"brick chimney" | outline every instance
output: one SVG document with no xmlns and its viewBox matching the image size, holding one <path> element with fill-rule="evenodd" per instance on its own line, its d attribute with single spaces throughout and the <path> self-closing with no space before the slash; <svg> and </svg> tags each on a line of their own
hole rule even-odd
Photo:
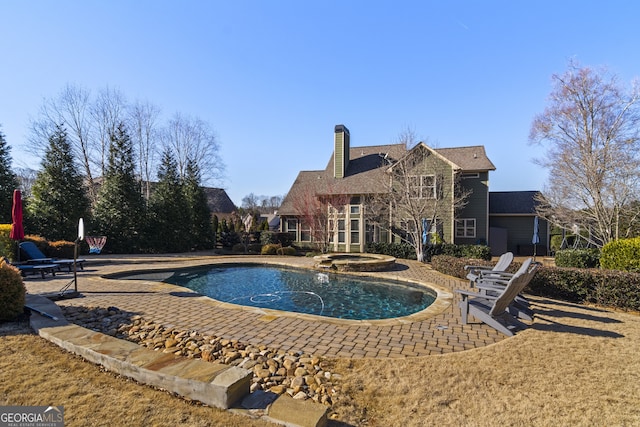
<svg viewBox="0 0 640 427">
<path fill-rule="evenodd" d="M 350 140 L 350 134 L 346 126 L 340 124 L 335 126 L 334 143 L 334 178 L 344 178 L 349 162 Z"/>
</svg>

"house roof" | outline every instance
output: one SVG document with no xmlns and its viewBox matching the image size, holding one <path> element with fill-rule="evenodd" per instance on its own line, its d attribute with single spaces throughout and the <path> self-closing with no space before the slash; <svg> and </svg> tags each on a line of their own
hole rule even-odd
<svg viewBox="0 0 640 427">
<path fill-rule="evenodd" d="M 400 159 L 408 153 L 405 144 L 350 147 L 348 167 L 343 178 L 334 178 L 334 154 L 332 154 L 324 170 L 308 171 L 301 171 L 297 177 L 279 209 L 279 215 L 296 215 L 295 201 L 303 199 L 305 194 L 322 195 L 328 194 L 341 195 L 372 194 L 379 193 L 385 190 L 384 180 L 386 168 Z M 484 147 L 480 146 L 468 147 L 437 149 L 433 150 L 463 171 L 495 170 L 494 166 L 486 156 Z"/>
<path fill-rule="evenodd" d="M 438 148 L 433 150 L 456 165 L 463 171 L 488 171 L 496 169 L 492 162 L 488 158 L 485 151 L 484 146 L 479 145 L 477 146 L 447 148 Z"/>
<path fill-rule="evenodd" d="M 227 213 L 236 212 L 237 208 L 231 200 L 224 189 L 218 188 L 213 188 L 205 187 L 204 189 L 207 199 L 207 203 L 210 210 L 212 214 Z"/>
<path fill-rule="evenodd" d="M 489 215 L 496 215 L 506 214 L 517 215 L 535 215 L 535 208 L 538 203 L 535 197 L 540 191 L 506 191 L 504 192 L 489 192 Z"/>
</svg>

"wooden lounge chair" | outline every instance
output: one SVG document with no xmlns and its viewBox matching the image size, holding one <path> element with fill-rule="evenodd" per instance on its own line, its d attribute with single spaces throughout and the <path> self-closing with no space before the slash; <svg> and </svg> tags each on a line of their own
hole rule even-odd
<svg viewBox="0 0 640 427">
<path fill-rule="evenodd" d="M 491 277 L 496 275 L 496 273 L 506 273 L 507 269 L 513 260 L 514 256 L 512 252 L 506 252 L 500 256 L 497 262 L 493 267 L 472 265 L 467 265 L 463 268 L 470 271 L 469 272 L 466 277 L 470 282 L 470 286 L 473 287 L 476 282 L 483 277 Z"/>
<path fill-rule="evenodd" d="M 500 294 L 508 284 L 510 279 L 515 275 L 508 273 L 503 273 L 490 277 L 485 277 L 480 279 L 476 282 L 476 286 L 481 294 L 486 295 L 488 294 L 496 296 Z M 508 311 L 515 316 L 521 319 L 532 321 L 534 316 L 534 312 L 530 307 L 529 301 L 519 293 L 508 307 Z M 528 258 L 522 265 L 519 271 L 531 275 L 526 282 L 527 282 L 521 290 L 522 291 L 530 281 L 540 264 L 533 262 L 533 258 Z"/>
<path fill-rule="evenodd" d="M 463 324 L 467 324 L 469 314 L 500 332 L 508 336 L 513 336 L 515 330 L 525 329 L 527 325 L 518 320 L 514 315 L 509 312 L 509 308 L 519 294 L 529 282 L 536 272 L 538 265 L 533 263 L 531 257 L 524 262 L 522 266 L 508 281 L 503 289 L 494 291 L 496 293 L 484 293 L 472 292 L 464 290 L 457 290 L 462 296 L 462 300 L 459 305 L 461 310 Z"/>
<path fill-rule="evenodd" d="M 74 264 L 74 259 L 68 259 L 50 258 L 46 257 L 34 243 L 29 241 L 20 243 L 20 249 L 26 256 L 28 264 L 54 264 L 58 266 L 58 268 L 65 267 L 71 272 Z M 75 262 L 78 267 L 83 271 L 83 265 L 86 260 L 82 259 L 77 259 Z"/>
</svg>

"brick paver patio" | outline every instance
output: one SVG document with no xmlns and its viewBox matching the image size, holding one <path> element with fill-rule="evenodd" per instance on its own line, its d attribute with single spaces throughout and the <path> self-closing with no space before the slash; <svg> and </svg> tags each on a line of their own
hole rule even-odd
<svg viewBox="0 0 640 427">
<path fill-rule="evenodd" d="M 417 262 L 401 260 L 398 270 L 376 274 L 391 279 L 416 281 L 433 284 L 453 294 L 452 303 L 443 303 L 436 314 L 389 321 L 346 321 L 248 308 L 232 307 L 170 285 L 150 280 L 103 279 L 104 274 L 137 270 L 164 269 L 215 263 L 238 262 L 260 262 L 279 263 L 302 267 L 313 267 L 313 259 L 298 257 L 247 257 L 185 256 L 131 256 L 124 257 L 98 256 L 90 257 L 84 271 L 78 271 L 78 287 L 81 297 L 61 300 L 57 304 L 107 307 L 114 306 L 166 326 L 199 332 L 257 345 L 264 345 L 278 349 L 298 351 L 329 357 L 361 358 L 368 357 L 406 357 L 439 354 L 471 349 L 502 341 L 505 337 L 489 327 L 472 319 L 470 324 L 462 325 L 458 305 L 459 297 L 453 290 L 468 287 L 467 282 L 437 273 L 425 265 Z M 29 277 L 25 282 L 28 292 L 34 294 L 56 292 L 72 279 L 72 274 L 66 273 L 47 279 Z"/>
</svg>

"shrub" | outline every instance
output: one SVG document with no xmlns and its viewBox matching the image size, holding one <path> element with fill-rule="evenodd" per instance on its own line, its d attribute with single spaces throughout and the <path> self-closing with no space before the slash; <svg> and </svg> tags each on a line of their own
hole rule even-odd
<svg viewBox="0 0 640 427">
<path fill-rule="evenodd" d="M 25 297 L 26 291 L 22 278 L 18 269 L 1 260 L 0 263 L 0 321 L 5 321 L 14 319 L 19 315 L 24 312 Z"/>
<path fill-rule="evenodd" d="M 281 248 L 281 245 L 277 244 L 267 244 L 262 246 L 261 253 L 263 255 L 275 255 L 277 254 L 277 250 Z"/>
<path fill-rule="evenodd" d="M 540 296 L 578 303 L 590 303 L 625 310 L 640 311 L 640 273 L 613 270 L 553 267 L 540 267 L 526 288 L 525 292 Z M 464 265 L 483 265 L 476 260 L 459 258 L 442 255 L 433 257 L 431 265 L 434 269 L 448 275 L 464 279 L 467 273 L 464 269 Z M 513 262 L 508 270 L 514 272 L 520 267 L 521 263 Z"/>
<path fill-rule="evenodd" d="M 372 242 L 367 244 L 366 252 L 376 254 L 382 254 L 392 256 L 396 258 L 407 259 L 411 259 L 415 260 L 416 256 L 415 249 L 410 245 L 406 243 L 382 243 L 380 242 L 376 243 Z"/>
<path fill-rule="evenodd" d="M 593 249 L 568 249 L 557 251 L 555 255 L 555 262 L 556 266 L 561 267 L 588 268 L 597 268 L 600 264 L 600 250 L 591 248 Z"/>
<path fill-rule="evenodd" d="M 220 238 L 219 240 L 221 245 L 225 248 L 232 248 L 235 244 L 240 243 L 240 238 L 239 234 L 234 231 L 230 231 L 232 232 L 224 232 L 220 234 Z"/>
<path fill-rule="evenodd" d="M 241 243 L 237 243 L 232 246 L 231 251 L 235 253 L 244 253 L 245 251 L 245 245 Z"/>
<path fill-rule="evenodd" d="M 296 255 L 296 249 L 290 246 L 286 246 L 288 247 L 282 247 L 277 249 L 276 252 L 279 255 L 293 256 Z"/>
<path fill-rule="evenodd" d="M 609 242 L 603 247 L 600 261 L 602 268 L 607 269 L 631 271 L 640 272 L 640 237 L 629 239 L 621 239 Z"/>
<path fill-rule="evenodd" d="M 56 241 L 48 243 L 48 250 L 46 253 L 49 257 L 58 258 L 68 258 L 72 259 L 74 256 L 74 250 L 75 246 L 74 242 L 64 241 Z"/>
<path fill-rule="evenodd" d="M 11 224 L 0 224 L 0 257 L 3 256 L 7 257 L 10 260 L 15 261 L 16 256 L 17 252 L 17 247 L 16 242 L 10 239 Z"/>
</svg>

